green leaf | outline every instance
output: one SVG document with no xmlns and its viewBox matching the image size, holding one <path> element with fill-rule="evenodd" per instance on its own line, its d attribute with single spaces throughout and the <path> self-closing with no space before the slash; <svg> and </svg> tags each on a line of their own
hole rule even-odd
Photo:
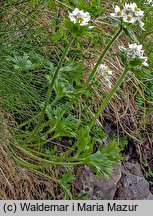
<svg viewBox="0 0 153 216">
<path fill-rule="evenodd" d="M 132 68 L 133 67 L 143 64 L 141 63 L 144 61 L 139 58 L 136 58 L 132 60 L 129 62 L 129 64 Z"/>
<path fill-rule="evenodd" d="M 76 137 L 76 131 L 78 127 L 79 123 L 79 120 L 75 118 L 72 114 L 67 114 L 65 109 L 61 106 L 62 107 L 57 107 L 53 108 L 49 106 L 47 106 L 46 113 L 47 114 L 49 119 L 50 119 L 50 126 L 53 133 L 54 131 L 54 136 L 59 137 Z"/>
<path fill-rule="evenodd" d="M 22 55 L 24 56 L 18 56 L 10 57 L 9 55 L 8 60 L 9 60 L 13 62 L 14 64 L 14 68 L 17 70 L 25 71 L 34 69 L 35 67 L 36 69 L 36 64 L 31 64 L 33 63 L 29 60 L 29 56 L 26 54 Z"/>
<path fill-rule="evenodd" d="M 79 25 L 81 24 L 71 22 L 70 20 L 65 20 L 64 24 L 67 29 L 72 33 L 74 37 L 80 37 L 84 35 L 85 35 L 86 31 L 90 30 L 89 29 L 89 26 L 91 25 L 81 26 Z"/>
<path fill-rule="evenodd" d="M 57 79 L 57 80 L 55 84 L 54 89 L 56 93 L 56 97 L 59 99 L 65 96 L 67 96 L 73 93 L 74 89 L 73 87 L 69 82 L 69 81 L 64 78 L 61 78 Z"/>
<path fill-rule="evenodd" d="M 123 50 L 122 50 L 119 55 L 122 63 L 124 66 L 127 66 L 128 63 L 127 58 L 127 52 Z"/>
<path fill-rule="evenodd" d="M 34 52 L 35 53 L 31 52 L 30 51 L 29 56 L 32 62 L 38 65 L 40 66 L 38 67 L 43 67 L 49 69 L 49 72 L 53 72 L 54 68 L 54 64 L 47 59 L 43 56 Z"/>
<path fill-rule="evenodd" d="M 90 153 L 91 149 L 91 138 L 89 134 L 90 130 L 88 126 L 80 129 L 79 128 L 79 132 L 78 133 L 76 145 L 77 145 L 77 153 L 78 155 L 83 154 L 82 157 L 84 157 Z"/>
<path fill-rule="evenodd" d="M 66 97 L 73 98 L 77 96 L 77 95 L 81 93 L 82 92 L 78 92 L 78 90 L 74 88 L 78 88 L 76 87 L 79 86 L 81 77 L 82 77 L 82 68 L 80 64 L 73 62 L 71 62 L 71 63 L 65 66 L 60 69 L 60 72 L 54 86 L 54 89 L 56 93 L 56 97 L 59 99 L 66 96 Z M 49 85 L 50 84 L 53 77 L 53 73 L 49 74 L 51 75 L 46 75 Z"/>
<path fill-rule="evenodd" d="M 117 162 L 121 160 L 122 158 L 119 153 L 120 153 L 120 149 L 117 144 L 115 140 L 113 141 L 112 141 L 105 147 L 103 147 L 95 153 L 84 159 L 84 162 L 94 170 L 92 171 L 95 171 L 97 175 L 101 175 L 108 178 L 110 175 L 112 171 L 113 165 Z"/>
<path fill-rule="evenodd" d="M 131 40 L 137 41 L 136 35 L 135 35 L 133 31 L 128 29 L 127 27 L 123 27 L 123 30 L 126 36 Z"/>
<path fill-rule="evenodd" d="M 102 148 L 101 149 L 102 154 L 106 154 L 109 160 L 113 161 L 114 162 L 120 161 L 122 158 L 122 156 L 120 154 L 121 149 L 119 147 L 116 141 L 117 140 L 113 140 L 109 142 L 106 147 Z"/>
<path fill-rule="evenodd" d="M 60 76 L 63 77 L 69 81 L 69 83 L 73 84 L 73 82 L 79 83 L 82 76 L 82 66 L 79 64 L 75 62 L 71 62 L 71 63 L 65 66 L 60 69 Z"/>
<path fill-rule="evenodd" d="M 88 158 L 84 161 L 88 166 L 90 166 L 97 175 L 103 175 L 103 176 L 108 178 L 112 171 L 113 166 L 113 162 L 109 160 L 108 159 L 106 155 L 104 155 L 99 151 L 97 151 L 97 152 L 93 154 Z"/>
</svg>

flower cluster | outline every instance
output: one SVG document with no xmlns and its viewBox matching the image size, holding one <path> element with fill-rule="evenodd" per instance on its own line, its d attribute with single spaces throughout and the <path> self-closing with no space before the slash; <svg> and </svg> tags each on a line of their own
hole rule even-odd
<svg viewBox="0 0 153 216">
<path fill-rule="evenodd" d="M 147 57 L 143 56 L 144 54 L 144 50 L 142 49 L 142 45 L 141 45 L 134 43 L 133 44 L 129 44 L 129 46 L 130 47 L 126 48 L 122 46 L 119 46 L 119 48 L 121 51 L 126 53 L 127 55 L 128 60 L 131 61 L 129 60 L 140 59 L 142 61 L 142 65 L 144 66 L 148 66 L 147 59 Z"/>
<path fill-rule="evenodd" d="M 85 26 L 89 25 L 89 22 L 91 18 L 89 13 L 87 12 L 82 11 L 84 10 L 79 10 L 77 7 L 74 11 L 73 10 L 71 14 L 69 11 L 69 15 L 70 21 L 75 23 L 76 25 L 76 23 L 80 25 L 81 26 Z M 89 26 L 89 28 L 93 28 L 93 26 Z"/>
<path fill-rule="evenodd" d="M 125 4 L 122 10 L 119 6 L 116 5 L 115 8 L 115 13 L 113 13 L 109 14 L 113 17 L 117 18 L 121 18 L 123 22 L 128 23 L 133 23 L 138 22 L 141 28 L 144 30 L 143 25 L 144 27 L 144 23 L 142 21 L 143 15 L 144 17 L 144 12 L 139 8 L 138 8 L 136 3 L 128 3 L 130 4 Z"/>
<path fill-rule="evenodd" d="M 109 88 L 111 88 L 111 83 L 110 79 L 112 75 L 112 72 L 110 68 L 104 64 L 100 64 L 97 69 L 97 73 L 103 77 L 107 83 Z"/>
</svg>

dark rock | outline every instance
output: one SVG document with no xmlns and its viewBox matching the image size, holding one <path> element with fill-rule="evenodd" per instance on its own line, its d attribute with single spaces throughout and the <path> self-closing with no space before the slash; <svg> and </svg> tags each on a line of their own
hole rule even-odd
<svg viewBox="0 0 153 216">
<path fill-rule="evenodd" d="M 110 179 L 106 179 L 97 177 L 90 169 L 89 167 L 85 166 L 77 170 L 77 178 L 73 184 L 73 192 L 79 196 L 85 193 L 88 193 L 89 195 L 88 199 L 93 200 L 98 200 L 96 199 L 103 200 L 112 200 L 116 192 L 117 186 L 117 184 L 121 177 L 121 165 L 119 164 L 117 164 L 114 168 L 112 175 Z"/>
<path fill-rule="evenodd" d="M 132 174 L 137 175 L 143 177 L 143 176 L 139 163 L 137 162 L 133 163 L 128 162 L 124 163 L 124 167 L 126 171 L 127 170 Z"/>
<path fill-rule="evenodd" d="M 134 164 L 127 162 L 124 165 L 124 169 L 122 166 L 122 177 L 118 186 L 118 191 L 117 189 L 118 197 L 115 199 L 122 200 L 153 200 L 153 196 L 150 191 L 149 188 L 149 184 L 145 178 L 144 178 L 140 168 L 140 166 L 138 163 Z"/>
</svg>

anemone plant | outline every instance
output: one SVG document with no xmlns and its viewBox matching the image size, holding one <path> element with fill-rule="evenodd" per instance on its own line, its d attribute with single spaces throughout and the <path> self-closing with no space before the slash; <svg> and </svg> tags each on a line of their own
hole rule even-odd
<svg viewBox="0 0 153 216">
<path fill-rule="evenodd" d="M 103 50 L 94 65 L 88 76 L 87 80 L 83 83 L 80 77 L 80 68 L 71 62 L 66 67 L 64 64 L 66 59 L 69 59 L 69 52 L 72 48 L 75 49 L 75 43 L 78 43 L 82 37 L 90 35 L 94 28 L 90 23 L 92 18 L 89 13 L 77 8 L 68 14 L 68 18 L 64 21 L 65 27 L 69 32 L 68 34 L 70 38 L 69 42 L 62 55 L 56 67 L 54 67 L 46 77 L 48 81 L 48 89 L 43 103 L 41 103 L 41 110 L 37 115 L 18 126 L 16 134 L 17 142 L 10 147 L 9 150 L 14 160 L 43 176 L 51 179 L 57 183 L 63 188 L 70 198 L 69 184 L 74 179 L 69 176 L 58 179 L 45 174 L 40 170 L 53 166 L 63 166 L 68 169 L 77 165 L 81 165 L 85 164 L 92 168 L 94 172 L 107 178 L 111 173 L 114 164 L 121 160 L 120 149 L 115 140 L 110 141 L 104 148 L 102 141 L 102 136 L 97 137 L 93 132 L 94 128 L 97 124 L 99 117 L 114 95 L 117 90 L 124 80 L 129 70 L 134 72 L 138 67 L 139 69 L 143 66 L 148 66 L 147 59 L 144 55 L 144 51 L 141 45 L 136 43 L 130 44 L 128 48 L 120 47 L 120 52 L 121 62 L 124 70 L 114 86 L 110 82 L 112 72 L 109 67 L 102 63 L 104 58 L 109 50 L 120 35 L 124 32 L 128 37 L 133 38 L 131 32 L 132 26 L 138 24 L 143 31 L 144 25 L 142 20 L 143 16 L 143 11 L 137 7 L 136 3 L 124 4 L 123 10 L 115 5 L 115 12 L 109 16 L 113 25 L 117 26 L 117 30 Z M 109 92 L 103 100 L 100 106 L 95 114 L 93 114 L 93 119 L 88 123 L 83 124 L 83 119 L 76 116 L 75 104 L 84 96 L 91 93 L 89 89 L 95 77 L 99 72 L 109 87 Z M 22 58 L 9 59 L 16 62 L 16 70 L 25 69 L 22 63 L 27 62 L 26 69 L 30 70 L 37 65 L 31 62 L 25 54 Z M 63 147 L 68 148 L 60 152 L 57 147 L 62 139 L 67 139 Z M 18 151 L 23 153 L 23 158 L 17 155 Z M 94 151 L 95 144 L 99 147 Z M 74 77 L 74 70 L 76 76 Z"/>
</svg>

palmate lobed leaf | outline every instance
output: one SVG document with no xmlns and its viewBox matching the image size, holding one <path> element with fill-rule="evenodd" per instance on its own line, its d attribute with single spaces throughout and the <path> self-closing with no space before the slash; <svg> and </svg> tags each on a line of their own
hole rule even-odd
<svg viewBox="0 0 153 216">
<path fill-rule="evenodd" d="M 53 133 L 54 131 L 55 135 L 55 136 L 62 137 L 76 137 L 76 131 L 78 127 L 79 123 L 79 120 L 75 118 L 71 113 L 67 114 L 65 109 L 62 107 L 55 107 L 53 108 L 49 106 L 47 106 L 46 115 L 47 113 L 49 120 L 50 118 L 50 125 Z"/>
<path fill-rule="evenodd" d="M 73 98 L 77 96 L 77 94 L 81 94 L 79 93 L 77 87 L 80 86 L 80 82 L 82 75 L 82 67 L 79 63 L 73 62 L 71 62 L 71 63 L 64 66 L 60 69 L 60 72 L 57 78 L 55 83 L 54 88 L 56 95 L 57 98 L 59 99 L 63 97 Z M 54 72 L 54 70 L 52 70 L 50 74 L 51 75 L 46 75 L 49 85 L 50 84 L 52 80 Z"/>
<path fill-rule="evenodd" d="M 35 64 L 40 68 L 44 68 L 48 69 L 49 73 L 52 73 L 54 70 L 54 64 L 49 60 L 45 57 L 35 52 L 29 52 L 28 55 L 31 61 Z"/>
<path fill-rule="evenodd" d="M 71 125 L 70 121 L 67 125 L 66 122 L 63 121 L 66 119 L 57 119 L 54 126 L 55 135 L 59 137 L 76 137 L 76 134 L 74 130 L 71 126 Z"/>
<path fill-rule="evenodd" d="M 60 69 L 60 76 L 65 78 L 65 79 L 69 81 L 69 83 L 73 84 L 74 82 L 76 83 L 80 83 L 80 80 L 82 76 L 82 67 L 79 63 L 73 62 L 71 62 L 71 63 L 65 66 Z"/>
<path fill-rule="evenodd" d="M 56 93 L 56 97 L 59 99 L 65 96 L 71 96 L 72 93 L 73 95 L 74 90 L 75 90 L 71 84 L 70 85 L 69 81 L 64 78 L 60 78 L 62 79 L 58 79 L 55 84 L 54 88 Z"/>
<path fill-rule="evenodd" d="M 90 155 L 86 158 L 84 160 L 85 163 L 92 168 L 94 172 L 98 175 L 102 175 L 107 178 L 109 177 L 112 171 L 113 167 L 114 164 L 122 159 L 122 158 L 120 154 L 120 149 L 115 140 L 113 140 L 105 147 L 100 148 L 96 153 Z"/>
<path fill-rule="evenodd" d="M 98 175 L 102 175 L 107 178 L 109 178 L 110 175 L 112 171 L 113 166 L 113 162 L 109 160 L 108 159 L 106 155 L 101 155 L 103 154 L 99 151 L 98 151 L 94 154 L 93 154 L 85 161 L 89 167 L 91 167 L 92 170 Z"/>
<path fill-rule="evenodd" d="M 22 55 L 24 56 L 16 56 L 16 55 L 13 57 L 10 56 L 6 59 L 13 62 L 14 64 L 14 68 L 17 70 L 25 71 L 34 69 L 34 67 L 35 69 L 37 65 L 32 63 L 29 59 L 29 56 L 26 54 Z"/>
</svg>

